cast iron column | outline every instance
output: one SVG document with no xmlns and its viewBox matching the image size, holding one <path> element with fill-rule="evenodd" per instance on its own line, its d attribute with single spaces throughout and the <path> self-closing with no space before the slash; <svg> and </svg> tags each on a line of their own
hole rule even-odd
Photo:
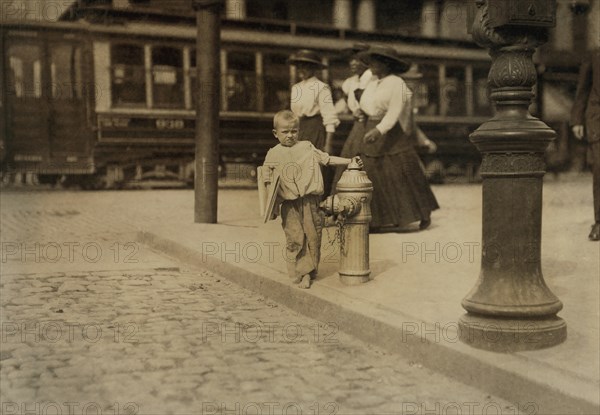
<svg viewBox="0 0 600 415">
<path fill-rule="evenodd" d="M 193 4 L 196 11 L 197 23 L 196 62 L 197 74 L 196 107 L 196 140 L 195 163 L 195 223 L 217 223 L 218 168 L 219 158 L 218 152 L 220 95 L 220 12 L 223 0 L 194 0 Z"/>
<path fill-rule="evenodd" d="M 541 230 L 543 177 L 545 173 L 544 151 L 557 134 L 543 122 L 531 116 L 528 109 L 532 99 L 537 76 L 532 57 L 536 47 L 545 42 L 548 27 L 554 24 L 555 9 L 551 1 L 501 1 L 486 0 L 476 2 L 476 9 L 471 33 L 476 42 L 491 51 L 492 63 L 488 78 L 491 99 L 496 106 L 497 114 L 471 134 L 470 138 L 482 154 L 483 204 L 482 259 L 479 280 L 461 304 L 468 311 L 459 321 L 461 340 L 475 347 L 498 351 L 530 350 L 552 346 L 564 341 L 566 337 L 566 323 L 556 315 L 562 308 L 562 303 L 545 284 L 541 269 Z M 505 21 L 493 21 L 492 11 Z M 545 8 L 546 16 L 540 16 L 540 7 Z M 520 10 L 505 9 L 513 5 Z"/>
</svg>

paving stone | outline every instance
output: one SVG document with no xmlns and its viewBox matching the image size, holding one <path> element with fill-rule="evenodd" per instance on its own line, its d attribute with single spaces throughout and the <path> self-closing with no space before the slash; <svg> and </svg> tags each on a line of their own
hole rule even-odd
<svg viewBox="0 0 600 415">
<path fill-rule="evenodd" d="M 15 297 L 8 300 L 10 304 L 18 305 L 31 306 L 41 306 L 45 305 L 41 298 L 37 297 L 29 296 L 27 297 Z"/>
<path fill-rule="evenodd" d="M 81 410 L 85 403 L 94 402 L 93 400 L 86 400 L 82 395 L 81 391 L 68 387 L 63 387 L 52 385 L 46 385 L 46 386 L 38 388 L 35 395 L 35 400 L 38 402 L 56 402 L 58 403 L 71 402 L 79 404 L 78 406 L 73 405 L 71 408 L 75 408 Z M 68 407 L 64 407 L 65 411 L 68 410 Z"/>
<path fill-rule="evenodd" d="M 27 294 L 33 294 L 45 292 L 52 292 L 54 288 L 47 286 L 36 286 L 38 287 L 26 288 L 22 289 L 20 293 Z"/>
<path fill-rule="evenodd" d="M 365 393 L 365 391 L 357 388 L 357 394 L 353 396 L 344 403 L 349 407 L 361 409 L 362 408 L 373 408 L 383 404 L 386 402 L 386 398 L 375 394 Z"/>
<path fill-rule="evenodd" d="M 58 289 L 58 293 L 69 292 L 77 291 L 79 292 L 83 292 L 87 291 L 87 287 L 81 284 L 65 282 Z"/>
<path fill-rule="evenodd" d="M 174 359 L 165 359 L 161 357 L 162 358 L 156 358 L 148 360 L 145 362 L 146 366 L 152 370 L 153 369 L 168 369 L 176 366 Z"/>
<path fill-rule="evenodd" d="M 151 286 L 151 282 L 150 281 L 142 280 L 123 280 L 119 282 L 123 285 L 130 286 Z"/>
</svg>

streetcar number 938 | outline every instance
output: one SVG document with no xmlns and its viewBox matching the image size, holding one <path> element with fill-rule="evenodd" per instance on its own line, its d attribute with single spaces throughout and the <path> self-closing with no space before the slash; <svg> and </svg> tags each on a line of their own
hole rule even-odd
<svg viewBox="0 0 600 415">
<path fill-rule="evenodd" d="M 156 127 L 159 129 L 183 129 L 184 127 L 184 120 L 180 119 L 157 119 L 156 122 Z"/>
</svg>

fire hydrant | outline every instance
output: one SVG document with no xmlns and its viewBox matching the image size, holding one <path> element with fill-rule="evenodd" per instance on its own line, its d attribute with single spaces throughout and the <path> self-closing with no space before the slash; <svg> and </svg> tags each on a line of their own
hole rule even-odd
<svg viewBox="0 0 600 415">
<path fill-rule="evenodd" d="M 329 197 L 320 204 L 326 215 L 335 215 L 339 230 L 340 255 L 339 274 L 341 282 L 350 285 L 357 285 L 369 281 L 370 272 L 369 263 L 369 224 L 371 220 L 370 202 L 372 198 L 373 186 L 366 173 L 360 168 L 356 162 L 352 161 L 337 183 L 337 194 Z"/>
</svg>

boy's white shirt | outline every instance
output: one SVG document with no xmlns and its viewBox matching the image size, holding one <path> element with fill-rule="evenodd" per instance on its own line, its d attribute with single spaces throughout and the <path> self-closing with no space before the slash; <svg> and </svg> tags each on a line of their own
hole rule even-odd
<svg viewBox="0 0 600 415">
<path fill-rule="evenodd" d="M 321 195 L 324 191 L 324 185 L 320 165 L 328 165 L 330 158 L 328 154 L 315 148 L 313 144 L 308 141 L 299 141 L 294 146 L 288 147 L 279 144 L 269 150 L 266 156 L 264 166 L 273 170 L 273 175 L 280 175 L 279 193 L 279 197 L 284 200 L 294 200 L 307 195 Z"/>
</svg>

